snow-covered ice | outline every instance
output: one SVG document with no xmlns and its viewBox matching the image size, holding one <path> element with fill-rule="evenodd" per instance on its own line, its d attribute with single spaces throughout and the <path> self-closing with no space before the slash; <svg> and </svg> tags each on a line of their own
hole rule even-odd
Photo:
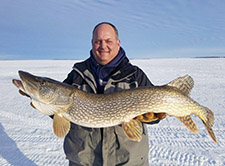
<svg viewBox="0 0 225 166">
<path fill-rule="evenodd" d="M 217 145 L 213 143 L 200 119 L 194 116 L 192 116 L 199 130 L 199 134 L 194 134 L 187 130 L 175 117 L 168 117 L 157 124 L 148 126 L 149 142 L 149 159 L 150 165 L 156 166 L 161 165 L 178 165 L 209 166 L 214 165 L 216 166 L 225 165 L 225 77 L 225 59 L 221 58 L 215 59 L 211 58 L 207 59 L 199 58 L 185 59 L 154 59 L 132 60 L 132 63 L 137 65 L 142 68 L 154 85 L 162 85 L 180 76 L 189 74 L 193 77 L 195 84 L 191 94 L 192 98 L 201 104 L 210 108 L 215 113 L 215 122 L 213 128 L 218 141 Z M 63 140 L 56 137 L 52 131 L 52 120 L 47 116 L 32 108 L 29 104 L 29 99 L 20 95 L 17 89 L 12 83 L 12 78 L 19 78 L 17 70 L 24 70 L 34 74 L 49 77 L 58 80 L 63 80 L 67 75 L 76 61 L 72 60 L 46 60 L 44 61 L 32 60 L 26 61 L 0 61 L 0 141 L 0 166 L 23 166 L 27 165 L 32 166 L 60 166 L 68 164 L 63 151 Z"/>
</svg>

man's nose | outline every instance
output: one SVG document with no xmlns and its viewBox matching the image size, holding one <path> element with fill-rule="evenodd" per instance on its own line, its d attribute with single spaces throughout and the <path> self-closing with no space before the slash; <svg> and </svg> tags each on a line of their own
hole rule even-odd
<svg viewBox="0 0 225 166">
<path fill-rule="evenodd" d="M 104 49 L 105 48 L 107 47 L 107 43 L 104 41 L 102 41 L 100 45 L 100 47 Z"/>
</svg>

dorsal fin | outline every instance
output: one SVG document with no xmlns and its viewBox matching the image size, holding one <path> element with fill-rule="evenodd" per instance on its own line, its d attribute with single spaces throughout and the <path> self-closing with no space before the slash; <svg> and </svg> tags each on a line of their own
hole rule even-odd
<svg viewBox="0 0 225 166">
<path fill-rule="evenodd" d="M 194 85 L 194 82 L 191 76 L 187 75 L 186 75 L 182 77 L 180 77 L 172 81 L 167 84 L 169 86 L 175 87 L 181 91 L 186 95 L 188 96 L 190 93 Z"/>
</svg>

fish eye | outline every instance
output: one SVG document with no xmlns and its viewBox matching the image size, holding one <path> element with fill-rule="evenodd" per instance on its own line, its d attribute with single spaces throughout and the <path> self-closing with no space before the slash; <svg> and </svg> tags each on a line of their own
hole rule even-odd
<svg viewBox="0 0 225 166">
<path fill-rule="evenodd" d="M 45 81 L 41 81 L 40 85 L 41 84 L 43 87 L 45 85 Z"/>
</svg>

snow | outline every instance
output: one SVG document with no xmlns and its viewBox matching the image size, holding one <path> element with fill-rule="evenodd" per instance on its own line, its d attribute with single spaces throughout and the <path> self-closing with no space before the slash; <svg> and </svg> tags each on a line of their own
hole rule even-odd
<svg viewBox="0 0 225 166">
<path fill-rule="evenodd" d="M 142 68 L 154 85 L 162 85 L 180 76 L 189 74 L 193 77 L 195 84 L 191 94 L 192 98 L 201 104 L 210 108 L 215 113 L 215 122 L 213 129 L 218 141 L 217 145 L 212 141 L 200 119 L 195 116 L 192 116 L 199 130 L 199 134 L 193 134 L 188 130 L 175 117 L 168 117 L 157 124 L 148 126 L 149 142 L 149 159 L 150 165 L 156 166 L 161 165 L 175 165 L 214 166 L 225 165 L 225 108 L 225 59 L 221 58 L 216 59 L 210 58 L 206 59 L 202 58 L 189 58 L 185 59 L 154 59 L 132 60 L 132 63 Z M 32 108 L 29 104 L 29 99 L 20 95 L 17 89 L 12 83 L 13 78 L 18 78 L 18 70 L 24 70 L 34 74 L 49 77 L 58 80 L 63 80 L 67 75 L 76 61 L 72 60 L 29 60 L 25 61 L 0 61 L 0 92 L 1 97 L 0 104 L 1 108 L 0 119 L 0 166 L 7 166 L 13 165 L 18 166 L 23 166 L 27 165 L 32 166 L 38 165 L 39 166 L 60 166 L 68 164 L 63 151 L 63 140 L 56 137 L 52 131 L 52 120 L 47 116 Z"/>
</svg>

